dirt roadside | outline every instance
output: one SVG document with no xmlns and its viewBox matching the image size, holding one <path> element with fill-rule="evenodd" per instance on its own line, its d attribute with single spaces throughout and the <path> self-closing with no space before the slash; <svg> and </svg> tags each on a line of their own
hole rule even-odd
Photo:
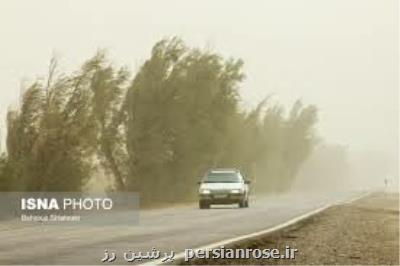
<svg viewBox="0 0 400 266">
<path fill-rule="evenodd" d="M 198 264 L 217 265 L 221 264 L 248 265 L 277 265 L 301 264 L 305 265 L 320 264 L 359 265 L 399 265 L 399 193 L 377 193 L 352 203 L 334 206 L 308 219 L 288 228 L 261 238 L 225 248 L 258 249 L 269 249 L 276 248 L 282 251 L 288 246 L 297 250 L 295 259 L 201 259 L 189 261 L 189 264 Z"/>
</svg>

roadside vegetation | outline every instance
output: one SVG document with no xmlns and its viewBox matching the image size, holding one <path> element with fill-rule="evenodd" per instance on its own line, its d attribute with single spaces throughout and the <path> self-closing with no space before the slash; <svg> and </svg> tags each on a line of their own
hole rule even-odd
<svg viewBox="0 0 400 266">
<path fill-rule="evenodd" d="M 112 184 L 108 190 L 133 191 L 140 192 L 142 202 L 180 202 L 195 198 L 197 180 L 209 167 L 239 167 L 255 184 L 258 191 L 281 191 L 289 188 L 304 161 L 308 158 L 317 142 L 314 131 L 317 120 L 317 108 L 298 101 L 286 111 L 282 105 L 270 103 L 266 98 L 251 110 L 244 110 L 240 105 L 240 86 L 245 77 L 243 73 L 243 60 L 227 59 L 214 52 L 188 47 L 179 38 L 163 39 L 154 45 L 150 56 L 133 76 L 126 68 L 117 68 L 108 60 L 105 52 L 99 52 L 73 73 L 58 73 L 57 60 L 52 60 L 46 78 L 37 80 L 26 89 L 18 109 L 9 111 L 7 118 L 7 152 L 0 157 L 0 191 L 79 191 L 83 189 L 92 175 L 100 169 L 111 178 Z"/>
</svg>

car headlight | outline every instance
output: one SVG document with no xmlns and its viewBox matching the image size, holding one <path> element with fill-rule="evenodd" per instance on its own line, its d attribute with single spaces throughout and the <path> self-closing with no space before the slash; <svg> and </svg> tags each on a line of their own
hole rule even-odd
<svg viewBox="0 0 400 266">
<path fill-rule="evenodd" d="M 209 194 L 212 192 L 210 190 L 206 189 L 202 189 L 201 191 L 200 189 L 200 194 Z"/>
<path fill-rule="evenodd" d="M 238 189 L 232 189 L 230 192 L 230 193 L 235 194 L 239 194 L 243 192 L 242 190 Z"/>
</svg>

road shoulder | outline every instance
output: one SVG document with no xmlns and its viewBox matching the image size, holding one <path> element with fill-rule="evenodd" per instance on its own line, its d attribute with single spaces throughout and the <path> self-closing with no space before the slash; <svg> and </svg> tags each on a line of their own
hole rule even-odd
<svg viewBox="0 0 400 266">
<path fill-rule="evenodd" d="M 286 246 L 298 249 L 295 259 L 207 259 L 190 261 L 191 264 L 206 264 L 210 265 L 225 264 L 233 264 L 237 265 L 250 264 L 274 265 L 279 264 L 283 265 L 294 264 L 320 264 L 367 265 L 399 265 L 399 193 L 376 193 L 367 197 L 348 204 L 337 205 L 294 225 L 255 240 L 232 246 L 232 248 L 255 249 L 274 249 L 285 250 Z"/>
</svg>

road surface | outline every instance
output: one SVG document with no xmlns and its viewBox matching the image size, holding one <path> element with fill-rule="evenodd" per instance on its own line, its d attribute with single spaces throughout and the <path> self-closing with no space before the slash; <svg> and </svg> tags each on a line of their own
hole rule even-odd
<svg viewBox="0 0 400 266">
<path fill-rule="evenodd" d="M 362 193 L 354 192 L 328 193 L 324 192 L 319 194 L 301 193 L 294 193 L 276 196 L 260 197 L 252 199 L 250 208 L 240 209 L 229 207 L 219 207 L 211 209 L 201 210 L 194 204 L 178 207 L 140 211 L 140 219 L 138 224 L 129 226 L 102 227 L 98 226 L 67 226 L 31 225 L 22 227 L 18 225 L 7 223 L 0 223 L 0 264 L 44 264 L 48 265 L 61 264 L 102 264 L 101 260 L 104 256 L 104 251 L 116 252 L 117 258 L 114 264 L 125 264 L 121 254 L 126 251 L 150 251 L 153 247 L 163 252 L 173 250 L 177 253 L 187 248 L 193 248 L 205 245 L 225 239 L 231 238 L 269 228 L 325 205 L 343 202 Z"/>
<path fill-rule="evenodd" d="M 338 204 L 296 224 L 289 226 L 282 230 L 237 243 L 233 248 L 238 249 L 277 249 L 281 251 L 285 250 L 286 246 L 297 249 L 296 256 L 292 259 L 279 258 L 275 259 L 240 258 L 226 259 L 192 259 L 187 262 L 182 260 L 182 264 L 197 265 L 399 265 L 399 194 L 395 192 L 377 192 L 347 204 Z"/>
</svg>

